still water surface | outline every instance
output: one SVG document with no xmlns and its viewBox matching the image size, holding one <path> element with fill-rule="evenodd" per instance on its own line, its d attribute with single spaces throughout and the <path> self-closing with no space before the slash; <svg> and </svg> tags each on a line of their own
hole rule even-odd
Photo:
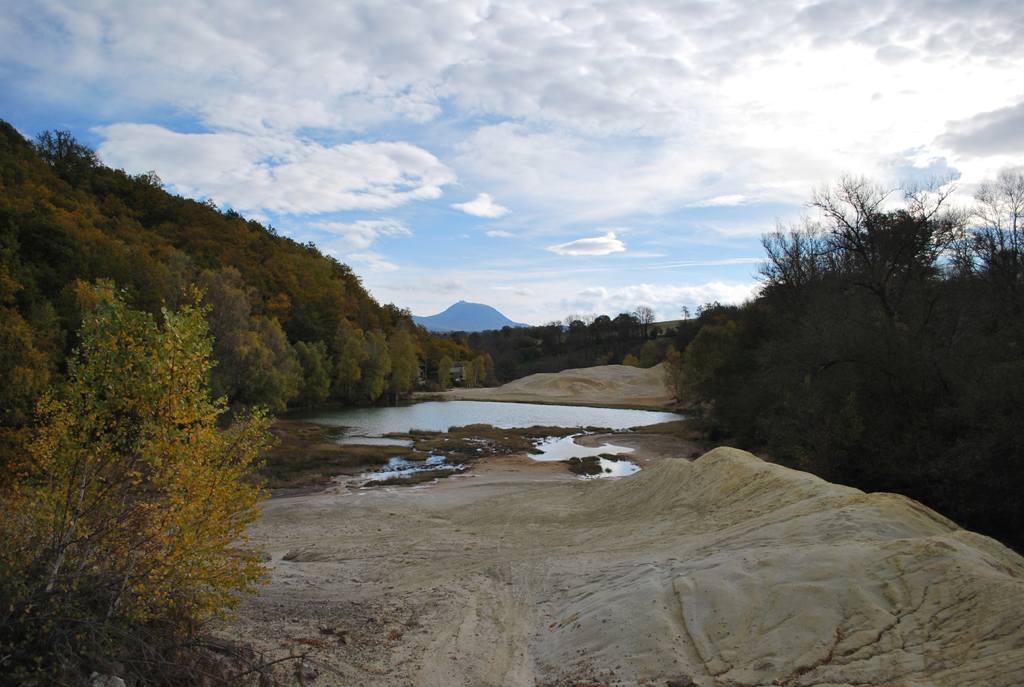
<svg viewBox="0 0 1024 687">
<path fill-rule="evenodd" d="M 457 471 L 464 470 L 466 466 L 462 464 L 457 465 L 447 463 L 444 455 L 431 455 L 424 461 L 408 461 L 396 456 L 390 459 L 388 465 L 379 470 L 363 473 L 362 477 L 376 481 L 380 481 L 395 477 L 408 477 L 420 472 L 433 470 L 444 469 Z"/>
<path fill-rule="evenodd" d="M 317 409 L 288 413 L 287 418 L 346 429 L 345 437 L 379 437 L 391 433 L 407 433 L 413 430 L 445 432 L 454 427 L 476 424 L 487 424 L 504 429 L 540 426 L 571 428 L 597 427 L 620 430 L 683 419 L 682 415 L 667 412 L 573 406 L 467 401 L 435 401 L 396 407 Z"/>
<path fill-rule="evenodd" d="M 535 460 L 542 461 L 563 461 L 574 457 L 581 458 L 599 456 L 603 454 L 611 454 L 615 455 L 634 452 L 633 448 L 606 443 L 598 447 L 587 447 L 576 444 L 574 440 L 577 435 L 565 437 L 552 437 L 539 443 L 536 448 L 537 453 L 529 455 Z M 599 462 L 602 469 L 601 474 L 588 477 L 617 477 L 629 475 L 639 471 L 640 467 L 622 458 L 617 461 L 599 458 Z"/>
</svg>

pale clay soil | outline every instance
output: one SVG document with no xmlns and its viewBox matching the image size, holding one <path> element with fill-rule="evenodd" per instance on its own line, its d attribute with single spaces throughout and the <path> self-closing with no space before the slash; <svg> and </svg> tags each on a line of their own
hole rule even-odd
<svg viewBox="0 0 1024 687">
<path fill-rule="evenodd" d="M 567 370 L 557 373 L 538 373 L 495 388 L 457 389 L 423 396 L 463 400 L 547 403 L 574 405 L 593 405 L 662 408 L 672 404 L 674 398 L 664 383 L 665 367 L 663 363 L 648 369 L 617 365 Z"/>
<path fill-rule="evenodd" d="M 670 435 L 603 437 L 638 449 L 630 457 L 644 469 L 630 478 L 590 480 L 569 475 L 561 464 L 538 463 L 523 455 L 485 461 L 466 474 L 423 486 L 362 489 L 339 484 L 332 493 L 271 500 L 249 535 L 269 556 L 270 581 L 259 596 L 245 600 L 221 635 L 247 642 L 272 660 L 303 654 L 319 676 L 300 679 L 311 685 L 421 686 L 640 685 L 770 685 L 1007 686 L 1024 684 L 1024 559 L 990 539 L 966 531 L 912 500 L 888 494 L 865 494 L 722 447 L 690 462 L 693 445 Z M 282 683 L 300 684 L 291 660 L 276 665 Z"/>
</svg>

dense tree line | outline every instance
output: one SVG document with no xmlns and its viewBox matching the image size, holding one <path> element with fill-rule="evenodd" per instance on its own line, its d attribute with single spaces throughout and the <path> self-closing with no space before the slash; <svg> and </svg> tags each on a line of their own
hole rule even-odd
<svg viewBox="0 0 1024 687">
<path fill-rule="evenodd" d="M 434 336 L 412 324 L 409 311 L 375 301 L 350 268 L 308 244 L 301 244 L 230 210 L 222 212 L 211 201 L 200 202 L 166 193 L 156 173 L 133 175 L 104 166 L 89 148 L 77 142 L 69 132 L 43 132 L 31 143 L 6 122 L 0 122 L 0 379 L 0 465 L 19 452 L 42 392 L 66 375 L 66 360 L 78 344 L 76 337 L 84 313 L 96 305 L 93 285 L 102 280 L 120 290 L 129 307 L 161 318 L 162 306 L 174 311 L 190 303 L 189 284 L 200 287 L 214 344 L 210 385 L 215 398 L 226 398 L 231 405 L 262 405 L 278 411 L 290 405 L 330 402 L 363 403 L 411 389 L 424 362 L 436 376 L 441 358 L 471 362 L 494 369 L 482 351 L 471 351 L 464 339 Z"/>
<path fill-rule="evenodd" d="M 640 306 L 631 312 L 619 314 L 613 318 L 607 315 L 570 315 L 559 321 L 554 321 L 538 327 L 510 327 L 473 333 L 468 336 L 468 346 L 487 353 L 494 362 L 496 378 L 503 383 L 537 372 L 556 372 L 567 369 L 613 364 L 627 364 L 651 367 L 663 361 L 670 347 L 685 346 L 697 330 L 684 322 L 659 337 L 654 322 L 654 313 L 649 307 Z"/>
<path fill-rule="evenodd" d="M 902 197 L 865 179 L 847 177 L 816 190 L 809 204 L 818 218 L 764 235 L 763 287 L 757 298 L 740 306 L 706 308 L 699 319 L 702 327 L 677 361 L 673 382 L 710 437 L 734 436 L 745 446 L 765 448 L 776 461 L 869 491 L 896 491 L 928 504 L 967 527 L 992 535 L 1020 549 L 1024 544 L 1024 514 L 1020 497 L 1024 484 L 1024 252 L 1024 175 L 1008 171 L 980 188 L 971 211 L 948 207 L 952 185 L 904 188 Z"/>
</svg>

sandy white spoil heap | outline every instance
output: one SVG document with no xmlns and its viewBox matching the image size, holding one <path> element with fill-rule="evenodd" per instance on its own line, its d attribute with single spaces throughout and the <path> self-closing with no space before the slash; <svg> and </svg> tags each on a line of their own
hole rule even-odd
<svg viewBox="0 0 1024 687">
<path fill-rule="evenodd" d="M 276 562 L 275 579 L 261 599 L 248 603 L 229 632 L 283 655 L 288 637 L 315 636 L 317 625 L 348 626 L 351 639 L 315 649 L 311 657 L 334 666 L 336 673 L 322 672 L 317 684 L 415 685 L 568 685 L 596 678 L 603 684 L 662 684 L 685 675 L 700 685 L 1024 685 L 1024 559 L 992 540 L 965 530 L 910 499 L 835 486 L 807 474 L 768 464 L 736 449 L 718 449 L 694 461 L 668 459 L 633 476 L 608 482 L 464 479 L 423 489 L 273 501 L 251 535 L 266 543 Z"/>
<path fill-rule="evenodd" d="M 446 392 L 441 396 L 465 400 L 576 404 L 583 405 L 618 405 L 634 407 L 666 407 L 674 402 L 672 391 L 665 386 L 665 363 L 649 368 L 612 365 L 566 370 L 556 373 L 537 373 L 494 388 L 458 389 Z"/>
</svg>

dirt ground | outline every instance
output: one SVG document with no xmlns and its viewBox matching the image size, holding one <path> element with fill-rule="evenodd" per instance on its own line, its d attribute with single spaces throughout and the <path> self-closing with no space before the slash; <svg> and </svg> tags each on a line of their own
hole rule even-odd
<svg viewBox="0 0 1024 687">
<path fill-rule="evenodd" d="M 628 366 L 613 365 L 567 370 L 557 373 L 540 373 L 516 380 L 495 388 L 455 389 L 441 393 L 417 394 L 418 396 L 466 400 L 546 403 L 558 403 L 574 405 L 595 405 L 661 409 L 672 405 L 674 397 L 664 383 L 665 367 L 664 363 L 648 369 Z"/>
<path fill-rule="evenodd" d="M 271 500 L 249 536 L 270 555 L 271 581 L 259 596 L 246 600 L 223 635 L 248 642 L 273 660 L 295 656 L 277 665 L 280 680 L 300 684 L 294 671 L 301 660 L 319 673 L 305 684 L 378 686 L 666 684 L 730 685 L 1018 685 L 1024 681 L 1024 560 L 991 540 L 964 531 L 914 501 L 890 495 L 864 495 L 723 447 L 692 462 L 658 455 L 672 451 L 668 445 L 646 445 L 639 454 L 651 464 L 633 477 L 591 481 L 567 474 L 558 464 L 538 464 L 523 456 L 503 457 L 471 473 L 412 488 L 338 489 L 334 493 Z"/>
<path fill-rule="evenodd" d="M 219 635 L 261 651 L 282 684 L 390 687 L 627 685 L 752 687 L 763 685 L 1003 686 L 1024 684 L 1024 559 L 990 539 L 966 531 L 912 500 L 888 494 L 867 494 L 772 464 L 732 448 L 707 452 L 669 425 L 650 432 L 581 436 L 580 444 L 629 446 L 641 472 L 614 480 L 573 476 L 562 463 L 538 463 L 519 451 L 474 461 L 465 474 L 414 486 L 364 488 L 363 481 L 339 474 L 329 492 L 272 499 L 249 532 L 250 541 L 266 553 L 269 582 L 260 595 L 246 599 Z M 623 385 L 637 368 L 596 368 L 589 381 L 551 375 L 506 391 L 507 399 L 570 403 L 565 390 L 610 406 L 626 398 Z M 642 369 L 649 388 L 659 379 Z M 635 395 L 621 405 L 640 406 Z"/>
</svg>

